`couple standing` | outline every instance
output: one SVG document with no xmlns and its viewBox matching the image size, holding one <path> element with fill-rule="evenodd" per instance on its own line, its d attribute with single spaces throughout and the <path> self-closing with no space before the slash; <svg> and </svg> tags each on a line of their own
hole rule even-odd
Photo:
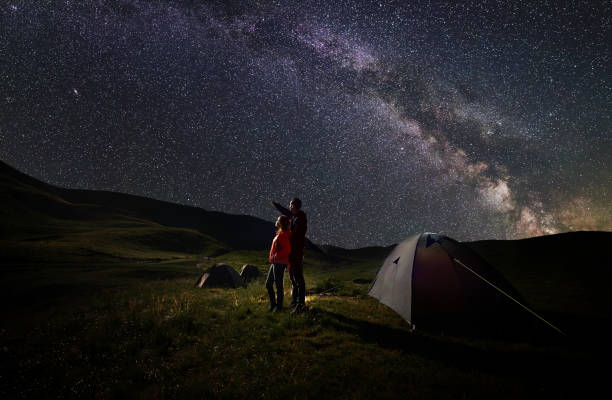
<svg viewBox="0 0 612 400">
<path fill-rule="evenodd" d="M 270 202 L 282 215 L 277 218 L 276 225 L 278 231 L 271 245 L 269 260 L 271 264 L 266 281 L 266 286 L 270 300 L 270 306 L 269 311 L 281 311 L 283 307 L 283 282 L 285 269 L 288 265 L 290 279 L 292 284 L 292 301 L 290 305 L 296 308 L 290 313 L 295 314 L 303 310 L 305 303 L 305 284 L 303 272 L 303 263 L 305 239 L 307 228 L 306 214 L 301 209 L 302 203 L 300 199 L 292 198 L 289 210 L 274 201 Z M 275 297 L 273 285 L 276 285 L 277 292 Z"/>
</svg>

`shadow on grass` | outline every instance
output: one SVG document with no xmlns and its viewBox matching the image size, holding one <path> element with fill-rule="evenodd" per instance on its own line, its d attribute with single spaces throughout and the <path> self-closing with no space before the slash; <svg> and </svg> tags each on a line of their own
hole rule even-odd
<svg viewBox="0 0 612 400">
<path fill-rule="evenodd" d="M 376 344 L 383 347 L 437 361 L 454 368 L 480 371 L 513 376 L 526 380 L 562 381 L 569 378 L 573 384 L 593 378 L 597 368 L 590 355 L 586 353 L 573 351 L 564 345 L 553 347 L 537 347 L 532 344 L 491 341 L 487 341 L 482 338 L 476 339 L 456 337 L 437 337 L 418 332 L 412 332 L 362 320 L 353 319 L 337 313 L 316 309 L 315 313 L 320 313 L 324 324 L 334 329 L 360 337 L 364 342 Z"/>
</svg>

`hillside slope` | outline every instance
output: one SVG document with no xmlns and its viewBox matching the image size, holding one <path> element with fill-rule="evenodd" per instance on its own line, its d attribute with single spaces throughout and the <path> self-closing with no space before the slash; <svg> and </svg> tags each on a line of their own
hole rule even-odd
<svg viewBox="0 0 612 400">
<path fill-rule="evenodd" d="M 609 319 L 612 302 L 609 297 L 609 286 L 612 275 L 612 264 L 608 256 L 607 245 L 612 242 L 612 232 L 571 232 L 519 240 L 489 240 L 463 243 L 473 249 L 494 266 L 523 294 L 530 303 L 553 318 L 562 313 L 565 319 L 569 316 L 588 316 L 594 330 L 598 322 Z M 583 320 L 566 320 L 563 325 L 574 325 L 573 329 L 580 329 Z"/>
<path fill-rule="evenodd" d="M 20 241 L 40 237 L 53 236 L 59 230 L 65 233 L 82 230 L 86 226 L 89 231 L 107 226 L 124 228 L 145 225 L 154 227 L 158 230 L 167 230 L 173 228 L 183 229 L 181 239 L 169 240 L 180 246 L 171 249 L 180 252 L 196 253 L 198 248 L 214 253 L 230 249 L 261 250 L 268 249 L 275 233 L 274 223 L 247 215 L 235 215 L 167 202 L 144 197 L 114 192 L 70 189 L 55 187 L 24 174 L 0 161 L 0 218 L 4 222 L 0 228 L 0 240 Z M 150 246 L 168 247 L 167 241 L 147 240 Z M 318 247 L 307 239 L 305 248 L 316 253 L 321 253 Z M 185 231 L 195 236 L 185 240 Z M 187 249 L 181 244 L 189 243 Z M 111 236 L 117 232 L 107 232 Z M 169 235 L 162 235 L 169 239 Z"/>
<path fill-rule="evenodd" d="M 0 162 L 0 256 L 3 262 L 22 260 L 37 261 L 67 261 L 84 256 L 95 255 L 104 259 L 161 259 L 178 257 L 185 254 L 197 254 L 212 255 L 234 248 L 247 249 L 260 249 L 268 246 L 274 233 L 273 224 L 253 217 L 223 214 L 131 195 L 107 192 L 64 189 L 41 182 L 18 171 L 4 163 Z"/>
<path fill-rule="evenodd" d="M 71 191 L 57 188 L 34 179 L 0 163 L 0 258 L 2 263 L 21 261 L 50 262 L 78 261 L 85 257 L 90 261 L 106 261 L 119 259 L 154 260 L 182 257 L 186 254 L 217 254 L 226 250 L 227 245 L 206 234 L 190 228 L 166 226 L 133 213 L 107 205 L 76 201 L 67 195 Z"/>
</svg>

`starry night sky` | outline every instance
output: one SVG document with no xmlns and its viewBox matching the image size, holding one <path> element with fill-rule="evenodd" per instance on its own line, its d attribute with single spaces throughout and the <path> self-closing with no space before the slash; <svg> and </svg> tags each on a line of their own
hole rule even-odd
<svg viewBox="0 0 612 400">
<path fill-rule="evenodd" d="M 34 177 L 64 187 L 118 191 L 237 214 L 251 214 L 274 222 L 277 212 L 267 203 L 272 199 L 287 205 L 293 195 L 301 198 L 309 218 L 309 237 L 317 243 L 354 247 L 391 244 L 419 231 L 442 232 L 459 240 L 512 239 L 573 230 L 612 230 L 612 152 L 610 44 L 610 2 L 598 1 L 282 1 L 194 1 L 134 0 L 29 1 L 1 0 L 0 5 L 0 159 Z"/>
</svg>

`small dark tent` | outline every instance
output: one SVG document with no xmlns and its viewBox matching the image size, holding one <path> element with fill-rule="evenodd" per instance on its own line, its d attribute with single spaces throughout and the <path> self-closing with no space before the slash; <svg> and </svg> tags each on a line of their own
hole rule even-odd
<svg viewBox="0 0 612 400">
<path fill-rule="evenodd" d="M 557 329 L 532 311 L 516 290 L 502 275 L 477 254 L 449 237 L 430 233 L 416 234 L 397 245 L 388 256 L 379 270 L 368 294 L 398 313 L 408 322 L 417 327 L 457 331 L 509 333 L 529 330 L 535 324 L 540 325 L 538 319 L 558 331 Z"/>
<path fill-rule="evenodd" d="M 262 275 L 258 267 L 254 265 L 250 264 L 245 264 L 242 268 L 240 272 L 240 276 L 243 280 L 245 282 L 250 282 L 250 281 L 259 277 L 262 276 Z"/>
<path fill-rule="evenodd" d="M 230 266 L 225 264 L 217 263 L 205 271 L 196 282 L 195 287 L 203 288 L 222 287 L 231 287 L 235 288 L 238 286 L 245 286 L 244 282 L 238 273 Z"/>
</svg>

